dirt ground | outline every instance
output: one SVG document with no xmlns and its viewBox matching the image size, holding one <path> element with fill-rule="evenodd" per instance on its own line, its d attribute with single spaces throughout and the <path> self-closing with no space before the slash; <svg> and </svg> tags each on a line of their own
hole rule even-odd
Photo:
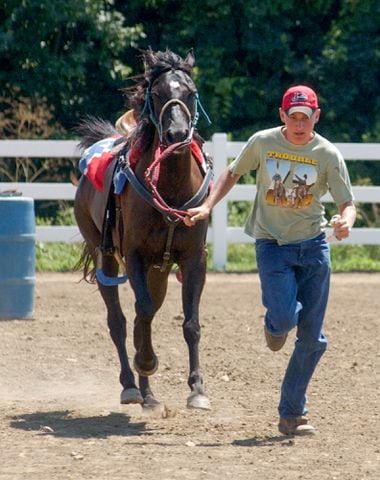
<svg viewBox="0 0 380 480">
<path fill-rule="evenodd" d="M 292 348 L 294 336 L 290 338 L 282 351 L 273 354 L 265 347 L 262 329 L 263 310 L 260 300 L 260 289 L 257 275 L 209 274 L 201 305 L 201 358 L 207 392 L 213 405 L 211 411 L 186 410 L 187 386 L 187 350 L 182 335 L 182 315 L 179 285 L 174 276 L 170 280 L 167 300 L 153 323 L 153 338 L 160 365 L 152 380 L 153 390 L 163 406 L 153 413 L 144 413 L 140 406 L 120 405 L 119 367 L 115 349 L 108 335 L 103 304 L 95 286 L 80 282 L 79 274 L 41 274 L 37 276 L 34 320 L 1 320 L 0 381 L 0 480 L 117 479 L 171 480 L 280 479 L 356 480 L 380 478 L 379 348 L 380 274 L 334 274 L 325 330 L 330 342 L 309 389 L 310 416 L 319 433 L 311 438 L 290 438 L 281 436 L 277 430 L 277 408 L 280 382 Z M 121 294 L 130 329 L 133 319 L 131 290 L 123 285 Z M 130 334 L 128 344 L 132 356 Z"/>
</svg>

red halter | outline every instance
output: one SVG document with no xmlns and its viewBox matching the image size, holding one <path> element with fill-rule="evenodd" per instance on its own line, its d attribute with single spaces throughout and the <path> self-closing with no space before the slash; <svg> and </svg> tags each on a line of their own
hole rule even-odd
<svg viewBox="0 0 380 480">
<path fill-rule="evenodd" d="M 160 146 L 157 147 L 155 154 L 155 158 L 151 165 L 146 170 L 144 174 L 146 182 L 151 189 L 153 202 L 163 211 L 166 212 L 180 220 L 184 220 L 186 213 L 185 211 L 176 209 L 169 206 L 157 190 L 157 185 L 159 177 L 161 162 L 166 159 L 169 155 L 175 151 L 190 145 L 193 152 L 194 150 L 193 144 L 196 143 L 190 139 L 186 139 L 185 141 L 173 144 L 164 149 Z"/>
</svg>

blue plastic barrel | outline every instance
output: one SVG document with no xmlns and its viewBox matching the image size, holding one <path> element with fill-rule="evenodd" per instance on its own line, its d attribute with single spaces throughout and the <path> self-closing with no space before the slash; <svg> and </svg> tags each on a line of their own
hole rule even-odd
<svg viewBox="0 0 380 480">
<path fill-rule="evenodd" d="M 35 280 L 35 224 L 34 199 L 18 196 L 0 196 L 0 319 L 32 318 L 33 313 Z"/>
</svg>

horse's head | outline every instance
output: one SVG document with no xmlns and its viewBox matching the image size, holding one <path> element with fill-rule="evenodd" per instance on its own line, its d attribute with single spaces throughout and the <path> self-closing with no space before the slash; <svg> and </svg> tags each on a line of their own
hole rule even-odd
<svg viewBox="0 0 380 480">
<path fill-rule="evenodd" d="M 197 90 L 191 78 L 191 71 L 194 64 L 194 55 L 191 50 L 184 59 L 170 51 L 154 53 L 149 49 L 144 55 L 145 75 L 148 85 L 145 92 L 145 105 L 144 110 L 148 111 L 151 120 L 158 132 L 160 143 L 166 146 L 185 141 L 191 140 L 197 119 Z"/>
</svg>

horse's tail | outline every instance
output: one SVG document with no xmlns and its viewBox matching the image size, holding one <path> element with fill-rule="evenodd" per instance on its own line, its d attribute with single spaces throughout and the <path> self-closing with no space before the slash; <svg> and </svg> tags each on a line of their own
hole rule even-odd
<svg viewBox="0 0 380 480">
<path fill-rule="evenodd" d="M 82 137 L 79 143 L 79 147 L 85 149 L 92 145 L 98 141 L 108 137 L 119 135 L 115 127 L 108 121 L 95 117 L 90 116 L 81 121 L 75 131 Z"/>
<path fill-rule="evenodd" d="M 96 273 L 95 268 L 93 262 L 93 258 L 90 253 L 88 246 L 85 242 L 83 245 L 81 256 L 76 264 L 73 269 L 75 271 L 83 270 L 83 279 L 87 282 L 92 284 L 96 283 Z"/>
</svg>

